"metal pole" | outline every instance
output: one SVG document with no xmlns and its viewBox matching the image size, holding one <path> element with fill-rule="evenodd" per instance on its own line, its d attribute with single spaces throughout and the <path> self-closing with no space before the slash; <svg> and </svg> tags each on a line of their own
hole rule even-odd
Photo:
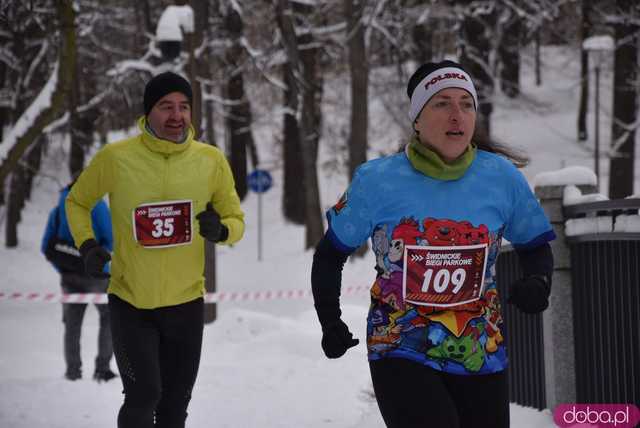
<svg viewBox="0 0 640 428">
<path fill-rule="evenodd" d="M 258 261 L 262 260 L 262 192 L 258 193 Z"/>
<path fill-rule="evenodd" d="M 599 85 L 600 69 L 598 64 L 595 68 L 595 105 L 594 109 L 595 113 L 595 155 L 594 153 L 595 161 L 595 173 L 597 181 L 596 182 L 596 186 L 599 192 L 599 150 L 600 152 L 599 143 Z"/>
</svg>

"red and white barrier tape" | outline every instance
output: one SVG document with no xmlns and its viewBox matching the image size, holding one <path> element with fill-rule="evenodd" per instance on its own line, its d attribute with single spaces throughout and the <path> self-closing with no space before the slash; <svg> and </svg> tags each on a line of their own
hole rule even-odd
<svg viewBox="0 0 640 428">
<path fill-rule="evenodd" d="M 101 293 L 86 293 L 70 294 L 47 292 L 0 292 L 0 301 L 15 301 L 61 303 L 108 303 L 107 294 Z M 309 298 L 312 294 L 310 289 L 297 289 L 295 290 L 273 290 L 255 291 L 206 293 L 204 297 L 206 303 L 244 301 L 287 300 L 305 298 Z M 342 288 L 341 295 L 353 295 L 368 292 L 370 288 L 369 286 L 351 286 Z"/>
</svg>

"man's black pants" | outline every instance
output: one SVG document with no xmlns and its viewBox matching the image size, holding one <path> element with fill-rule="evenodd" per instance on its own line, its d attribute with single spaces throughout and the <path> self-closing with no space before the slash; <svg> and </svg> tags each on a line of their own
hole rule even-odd
<svg viewBox="0 0 640 428">
<path fill-rule="evenodd" d="M 114 350 L 123 385 L 125 398 L 118 416 L 118 428 L 184 428 L 187 415 L 187 409 L 199 367 L 204 323 L 202 298 L 179 305 L 148 310 L 136 308 L 114 295 L 109 294 L 109 303 Z"/>
<path fill-rule="evenodd" d="M 390 428 L 509 428 L 509 408 L 507 375 L 506 370 L 495 374 L 475 375 L 455 375 L 438 371 L 410 360 L 398 358 L 386 358 L 370 362 L 370 369 L 377 402 L 386 425 Z"/>
</svg>

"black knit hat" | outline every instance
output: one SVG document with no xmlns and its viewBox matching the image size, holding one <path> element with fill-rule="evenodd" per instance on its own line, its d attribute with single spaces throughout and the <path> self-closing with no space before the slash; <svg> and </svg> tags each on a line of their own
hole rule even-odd
<svg viewBox="0 0 640 428">
<path fill-rule="evenodd" d="M 145 86 L 143 102 L 145 115 L 149 114 L 153 107 L 161 98 L 170 93 L 175 92 L 179 92 L 185 95 L 191 106 L 193 95 L 190 83 L 183 77 L 173 72 L 167 71 L 153 77 Z"/>
</svg>

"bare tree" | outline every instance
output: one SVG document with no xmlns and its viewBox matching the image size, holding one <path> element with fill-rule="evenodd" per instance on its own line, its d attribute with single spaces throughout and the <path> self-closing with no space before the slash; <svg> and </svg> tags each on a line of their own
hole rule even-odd
<svg viewBox="0 0 640 428">
<path fill-rule="evenodd" d="M 316 163 L 318 154 L 318 144 L 321 118 L 320 105 L 322 90 L 322 80 L 318 70 L 317 57 L 317 47 L 313 45 L 313 37 L 308 28 L 303 30 L 299 45 L 290 2 L 286 0 L 278 0 L 276 4 L 276 15 L 286 55 L 296 77 L 292 82 L 292 90 L 301 100 L 300 107 L 300 130 L 304 169 L 303 184 L 305 188 L 305 203 L 306 229 L 305 248 L 312 248 L 324 234 L 321 213 Z M 313 6 L 304 5 L 307 10 Z M 303 45 L 307 47 L 303 50 L 299 48 Z"/>
<path fill-rule="evenodd" d="M 613 199 L 623 198 L 633 194 L 635 149 L 635 136 L 637 124 L 638 72 L 638 40 L 639 32 L 638 19 L 640 15 L 640 6 L 635 0 L 616 0 L 617 13 L 613 20 L 615 40 L 614 74 L 612 140 L 610 167 L 609 197 Z"/>
<path fill-rule="evenodd" d="M 499 21 L 502 27 L 502 37 L 498 49 L 499 59 L 501 63 L 500 74 L 500 84 L 503 93 L 511 98 L 517 97 L 520 92 L 520 56 L 522 45 L 522 28 L 523 24 L 522 19 L 515 9 L 506 8 L 501 8 Z"/>
<path fill-rule="evenodd" d="M 298 107 L 298 96 L 294 73 L 291 63 L 287 61 L 282 66 L 283 79 L 286 87 L 283 92 L 284 111 L 283 116 L 283 162 L 284 176 L 282 205 L 285 218 L 296 224 L 305 224 L 305 187 L 300 185 L 300 177 L 304 176 L 303 156 L 299 125 L 297 117 Z"/>
<path fill-rule="evenodd" d="M 369 69 L 364 35 L 365 29 L 362 21 L 364 8 L 366 4 L 366 0 L 344 0 L 343 4 L 345 20 L 347 24 L 346 38 L 347 52 L 351 84 L 351 112 L 350 129 L 348 141 L 349 155 L 349 177 L 353 176 L 357 167 L 367 160 L 368 104 L 368 91 Z M 366 242 L 356 251 L 355 256 L 365 256 L 367 249 Z"/>
<path fill-rule="evenodd" d="M 14 247 L 18 245 L 17 232 L 17 224 L 20 217 L 19 213 L 22 205 L 20 193 L 24 194 L 25 188 L 27 182 L 24 169 L 19 167 L 19 163 L 23 156 L 37 140 L 45 126 L 52 122 L 65 106 L 65 99 L 71 91 L 71 84 L 75 77 L 76 48 L 75 19 L 75 12 L 72 0 L 55 0 L 55 7 L 60 37 L 60 44 L 58 60 L 53 68 L 50 78 L 38 96 L 16 122 L 10 134 L 9 141 L 2 144 L 9 144 L 10 148 L 6 158 L 0 160 L 0 186 L 11 173 L 18 173 L 11 179 L 11 186 L 15 193 L 10 199 L 7 215 L 6 234 L 6 239 L 5 243 L 7 247 Z"/>
<path fill-rule="evenodd" d="M 367 160 L 367 151 L 368 111 L 368 80 L 369 72 L 364 35 L 364 26 L 362 22 L 363 12 L 366 0 L 344 0 L 344 13 L 347 24 L 347 50 L 349 69 L 351 81 L 351 113 L 350 130 L 348 142 L 349 152 L 349 176 L 353 176 L 356 168 Z"/>
<path fill-rule="evenodd" d="M 577 124 L 578 128 L 578 141 L 586 141 L 588 137 L 588 130 L 586 122 L 586 118 L 588 110 L 589 90 L 589 62 L 588 51 L 582 45 L 585 39 L 590 36 L 591 26 L 590 15 L 590 10 L 591 0 L 581 0 L 581 15 L 580 36 L 581 48 L 580 46 L 581 68 L 581 89 Z"/>
<path fill-rule="evenodd" d="M 240 42 L 243 35 L 243 29 L 244 25 L 242 16 L 235 7 L 229 6 L 226 10 L 225 25 L 230 41 L 230 45 L 226 52 L 225 59 L 228 69 L 226 85 L 226 97 L 228 101 L 226 124 L 228 132 L 230 165 L 234 175 L 237 193 L 242 200 L 248 192 L 247 181 L 247 150 L 255 145 L 251 129 L 252 119 L 250 104 L 245 92 L 244 73 L 246 58 L 245 52 Z M 254 168 L 258 162 L 254 156 Z"/>
<path fill-rule="evenodd" d="M 495 44 L 494 35 L 496 16 L 495 4 L 472 3 L 461 10 L 460 62 L 473 78 L 477 88 L 479 101 L 478 123 L 490 134 L 490 119 L 493 108 L 493 103 L 495 60 L 495 55 L 490 54 L 495 53 L 497 44 Z"/>
</svg>

